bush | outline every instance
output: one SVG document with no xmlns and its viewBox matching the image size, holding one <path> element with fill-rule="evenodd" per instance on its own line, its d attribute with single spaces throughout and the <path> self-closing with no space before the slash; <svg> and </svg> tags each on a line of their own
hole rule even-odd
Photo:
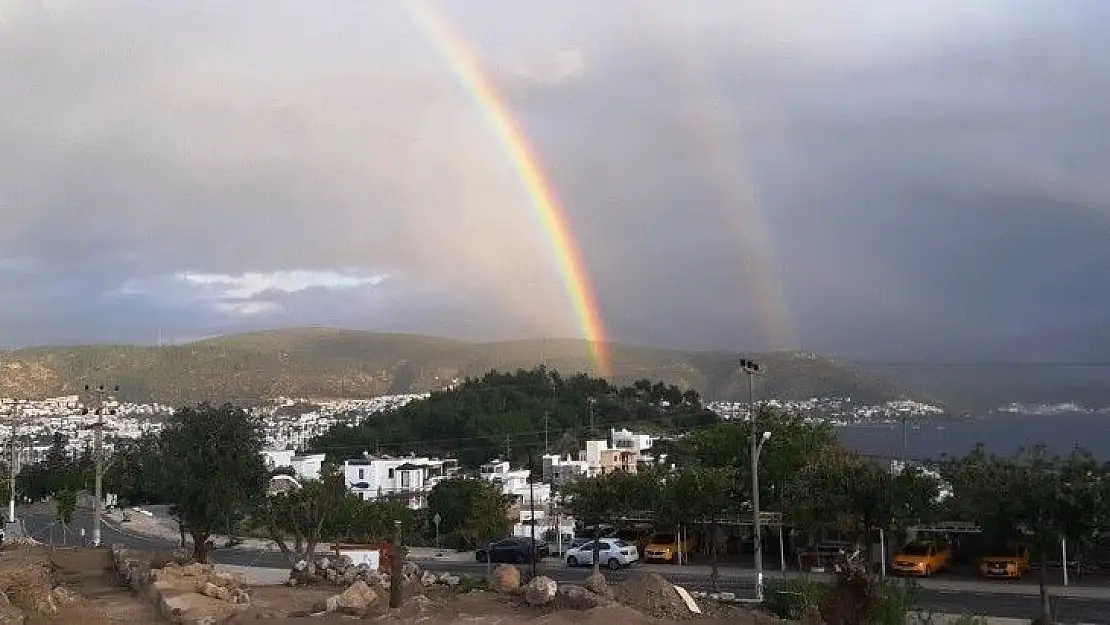
<svg viewBox="0 0 1110 625">
<path fill-rule="evenodd" d="M 805 618 L 812 610 L 819 608 L 830 591 L 830 586 L 826 583 L 802 579 L 781 580 L 768 581 L 765 585 L 764 600 L 763 605 L 766 610 L 781 619 L 794 620 Z"/>
<path fill-rule="evenodd" d="M 489 582 L 483 578 L 477 578 L 467 575 L 462 575 L 458 584 L 455 589 L 458 593 L 468 593 L 477 590 L 484 591 L 489 589 Z"/>
<path fill-rule="evenodd" d="M 913 579 L 887 579 L 876 582 L 876 600 L 874 616 L 876 625 L 901 625 L 905 623 L 906 615 L 917 608 L 918 594 L 919 587 Z"/>
</svg>

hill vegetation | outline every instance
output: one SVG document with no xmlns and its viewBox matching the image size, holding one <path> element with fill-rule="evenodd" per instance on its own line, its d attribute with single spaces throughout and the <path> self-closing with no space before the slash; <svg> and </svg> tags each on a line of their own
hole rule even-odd
<svg viewBox="0 0 1110 625">
<path fill-rule="evenodd" d="M 451 390 L 435 392 L 428 398 L 380 415 L 357 426 L 336 426 L 313 442 L 312 446 L 338 462 L 364 452 L 396 454 L 417 453 L 459 458 L 461 465 L 474 467 L 495 457 L 516 462 L 548 449 L 553 453 L 576 454 L 581 440 L 606 438 L 610 427 L 629 426 L 646 433 L 673 433 L 718 422 L 719 417 L 704 407 L 698 392 L 644 379 L 622 388 L 581 373 L 566 377 L 542 367 L 510 373 L 490 372 L 480 378 L 470 378 Z"/>
<path fill-rule="evenodd" d="M 282 330 L 230 336 L 165 347 L 137 346 L 67 346 L 30 348 L 0 353 L 0 397 L 40 398 L 75 393 L 86 384 L 119 384 L 121 399 L 179 404 L 206 400 L 244 402 L 274 397 L 353 398 L 445 388 L 453 380 L 481 376 L 492 370 L 530 369 L 542 363 L 568 376 L 578 372 L 597 375 L 587 342 L 573 339 L 535 340 L 477 343 L 428 336 L 311 328 Z M 811 354 L 795 352 L 752 354 L 677 351 L 621 344 L 609 344 L 614 372 L 608 382 L 619 387 L 644 378 L 698 391 L 705 400 L 743 399 L 746 395 L 746 379 L 739 368 L 740 358 L 753 358 L 763 363 L 766 374 L 756 379 L 756 392 L 763 397 L 802 399 L 817 396 L 846 395 L 867 403 L 914 397 L 909 392 L 861 368 Z"/>
</svg>

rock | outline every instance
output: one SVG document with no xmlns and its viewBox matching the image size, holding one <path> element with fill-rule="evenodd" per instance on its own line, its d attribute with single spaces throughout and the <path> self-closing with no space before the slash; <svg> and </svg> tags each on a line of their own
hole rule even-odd
<svg viewBox="0 0 1110 625">
<path fill-rule="evenodd" d="M 519 570 L 516 566 L 507 564 L 500 564 L 492 570 L 491 588 L 499 593 L 510 593 L 519 588 L 521 583 L 521 575 Z"/>
<path fill-rule="evenodd" d="M 600 573 L 592 573 L 586 579 L 584 584 L 585 588 L 591 592 L 607 599 L 614 599 L 614 594 L 605 577 Z"/>
<path fill-rule="evenodd" d="M 62 586 L 57 586 L 51 592 L 52 597 L 56 606 L 69 606 L 77 603 L 80 598 L 76 593 Z"/>
<path fill-rule="evenodd" d="M 230 591 L 226 588 L 209 582 L 205 582 L 198 592 L 203 595 L 220 600 L 229 601 L 231 597 Z"/>
<path fill-rule="evenodd" d="M 26 618 L 21 610 L 18 608 L 9 604 L 0 605 L 0 625 L 24 625 Z"/>
<path fill-rule="evenodd" d="M 308 568 L 309 564 L 307 561 L 302 559 L 297 562 L 296 563 L 293 568 L 295 571 L 302 572 Z"/>
<path fill-rule="evenodd" d="M 558 587 L 557 594 L 568 608 L 576 610 L 589 610 L 602 605 L 609 603 L 605 598 L 581 586 L 567 584 L 563 584 Z"/>
<path fill-rule="evenodd" d="M 336 611 L 355 616 L 363 616 L 378 600 L 378 595 L 365 582 L 359 581 L 353 584 L 338 596 L 336 604 Z"/>
<path fill-rule="evenodd" d="M 402 570 L 402 574 L 406 577 L 418 577 L 421 572 L 420 568 L 416 563 L 407 561 L 403 563 Z"/>
<path fill-rule="evenodd" d="M 317 570 L 326 570 L 330 568 L 332 563 L 330 559 L 325 556 L 321 556 L 315 560 L 315 566 Z"/>
<path fill-rule="evenodd" d="M 532 606 L 539 606 L 548 604 L 555 600 L 557 592 L 557 585 L 555 581 L 548 577 L 540 575 L 534 578 L 529 582 L 525 589 L 525 599 L 528 604 Z"/>
<path fill-rule="evenodd" d="M 193 563 L 180 568 L 180 574 L 187 577 L 207 577 L 213 570 L 213 565 L 208 564 Z"/>
<path fill-rule="evenodd" d="M 425 571 L 421 577 L 421 581 L 422 585 L 427 586 L 433 586 L 439 581 L 437 576 L 433 573 L 429 571 Z"/>
<path fill-rule="evenodd" d="M 461 582 L 461 577 L 457 575 L 447 574 L 443 574 L 439 579 L 440 582 L 448 586 L 453 588 L 458 586 Z"/>
</svg>

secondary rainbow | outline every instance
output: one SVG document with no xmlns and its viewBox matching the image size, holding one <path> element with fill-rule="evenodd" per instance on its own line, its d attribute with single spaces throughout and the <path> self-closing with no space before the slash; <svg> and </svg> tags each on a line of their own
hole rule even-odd
<svg viewBox="0 0 1110 625">
<path fill-rule="evenodd" d="M 463 87 L 475 102 L 502 147 L 540 220 L 549 242 L 583 337 L 590 344 L 595 366 L 601 376 L 608 377 L 612 374 L 604 327 L 596 297 L 567 217 L 526 136 L 481 66 L 466 40 L 442 14 L 418 0 L 408 0 L 403 4 Z"/>
</svg>

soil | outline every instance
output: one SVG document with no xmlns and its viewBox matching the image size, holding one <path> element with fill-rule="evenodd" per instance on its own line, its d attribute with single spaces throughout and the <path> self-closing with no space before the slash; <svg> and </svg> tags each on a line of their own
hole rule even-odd
<svg viewBox="0 0 1110 625">
<path fill-rule="evenodd" d="M 116 581 L 107 551 L 90 549 L 67 549 L 51 550 L 40 547 L 21 547 L 0 550 L 0 586 L 14 606 L 22 611 L 28 625 L 45 625 L 81 623 L 85 625 L 133 625 L 164 622 L 152 605 L 135 595 Z M 59 605 L 56 614 L 41 610 L 46 599 L 57 585 L 71 592 L 75 601 L 70 605 Z"/>
</svg>

